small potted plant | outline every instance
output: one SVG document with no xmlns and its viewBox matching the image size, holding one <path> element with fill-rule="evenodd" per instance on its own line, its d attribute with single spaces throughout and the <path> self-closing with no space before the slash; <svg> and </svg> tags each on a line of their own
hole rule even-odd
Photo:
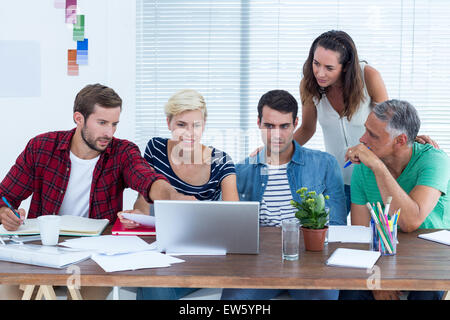
<svg viewBox="0 0 450 320">
<path fill-rule="evenodd" d="M 291 205 L 295 207 L 298 210 L 295 215 L 300 221 L 306 250 L 311 251 L 321 251 L 323 250 L 326 233 L 328 229 L 327 223 L 328 221 L 329 210 L 325 208 L 325 199 L 329 199 L 328 195 L 319 194 L 317 195 L 315 191 L 306 192 L 309 190 L 305 187 L 303 187 L 296 192 L 299 193 L 302 200 L 300 203 L 291 199 Z"/>
</svg>

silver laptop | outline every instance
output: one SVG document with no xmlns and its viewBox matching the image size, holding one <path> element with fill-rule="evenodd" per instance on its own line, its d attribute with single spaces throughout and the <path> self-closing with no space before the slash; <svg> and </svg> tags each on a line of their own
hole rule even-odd
<svg viewBox="0 0 450 320">
<path fill-rule="evenodd" d="M 154 207 L 157 247 L 160 252 L 173 253 L 208 254 L 222 254 L 226 253 L 255 254 L 259 253 L 259 202 L 229 201 L 181 201 L 155 200 Z"/>
</svg>

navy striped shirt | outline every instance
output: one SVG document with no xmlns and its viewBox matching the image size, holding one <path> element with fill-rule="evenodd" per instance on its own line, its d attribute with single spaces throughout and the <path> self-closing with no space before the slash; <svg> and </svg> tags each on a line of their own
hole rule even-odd
<svg viewBox="0 0 450 320">
<path fill-rule="evenodd" d="M 203 185 L 197 186 L 187 183 L 180 179 L 173 170 L 170 164 L 167 152 L 167 147 L 168 139 L 159 137 L 156 137 L 149 140 L 145 152 L 144 157 L 157 173 L 163 174 L 169 181 L 172 186 L 179 192 L 186 195 L 193 195 L 199 200 L 221 200 L 221 182 L 227 175 L 236 174 L 235 167 L 231 157 L 224 152 L 212 147 L 211 158 L 211 168 L 209 181 Z"/>
<path fill-rule="evenodd" d="M 260 209 L 260 225 L 265 226 L 280 226 L 282 220 L 295 217 L 296 209 L 289 203 L 293 199 L 287 175 L 287 164 L 277 166 L 267 165 L 268 173 L 268 182 L 262 198 Z"/>
</svg>

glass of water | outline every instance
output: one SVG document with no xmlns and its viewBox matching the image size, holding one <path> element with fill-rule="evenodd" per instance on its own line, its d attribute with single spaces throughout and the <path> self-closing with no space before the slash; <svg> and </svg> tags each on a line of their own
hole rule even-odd
<svg viewBox="0 0 450 320">
<path fill-rule="evenodd" d="M 282 220 L 282 258 L 286 260 L 297 260 L 299 257 L 299 219 L 295 218 L 288 219 Z"/>
</svg>

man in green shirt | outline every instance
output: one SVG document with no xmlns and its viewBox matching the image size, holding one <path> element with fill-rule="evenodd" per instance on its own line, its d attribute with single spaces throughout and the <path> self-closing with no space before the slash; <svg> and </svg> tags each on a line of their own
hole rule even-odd
<svg viewBox="0 0 450 320">
<path fill-rule="evenodd" d="M 445 152 L 438 150 L 427 144 L 423 145 L 414 142 L 420 127 L 420 121 L 415 108 L 406 101 L 390 100 L 377 105 L 369 115 L 365 124 L 366 131 L 360 140 L 361 144 L 348 149 L 346 157 L 354 163 L 361 163 L 355 166 L 351 183 L 351 212 L 352 224 L 369 226 L 370 215 L 366 206 L 366 202 L 375 203 L 386 203 L 387 198 L 391 195 L 390 215 L 401 207 L 401 214 L 399 218 L 399 228 L 405 232 L 410 232 L 420 228 L 450 228 L 450 215 L 448 211 L 448 193 L 450 174 L 450 164 L 449 159 Z"/>
<path fill-rule="evenodd" d="M 351 186 L 351 214 L 352 224 L 369 226 L 371 216 L 365 203 L 386 203 L 388 196 L 392 197 L 389 213 L 393 214 L 397 209 L 401 208 L 398 224 L 401 230 L 405 232 L 411 232 L 419 228 L 450 228 L 450 215 L 448 211 L 448 194 L 450 175 L 450 162 L 446 153 L 429 145 L 422 145 L 414 142 L 420 128 L 420 121 L 416 109 L 406 101 L 388 100 L 375 106 L 365 122 L 366 131 L 360 139 L 361 144 L 347 149 L 346 158 L 356 164 L 352 175 Z M 374 291 L 373 295 L 375 299 L 398 299 L 398 292 Z M 420 299 L 431 299 L 440 297 L 442 293 L 434 292 L 416 292 Z M 410 294 L 408 298 L 415 299 Z"/>
</svg>

